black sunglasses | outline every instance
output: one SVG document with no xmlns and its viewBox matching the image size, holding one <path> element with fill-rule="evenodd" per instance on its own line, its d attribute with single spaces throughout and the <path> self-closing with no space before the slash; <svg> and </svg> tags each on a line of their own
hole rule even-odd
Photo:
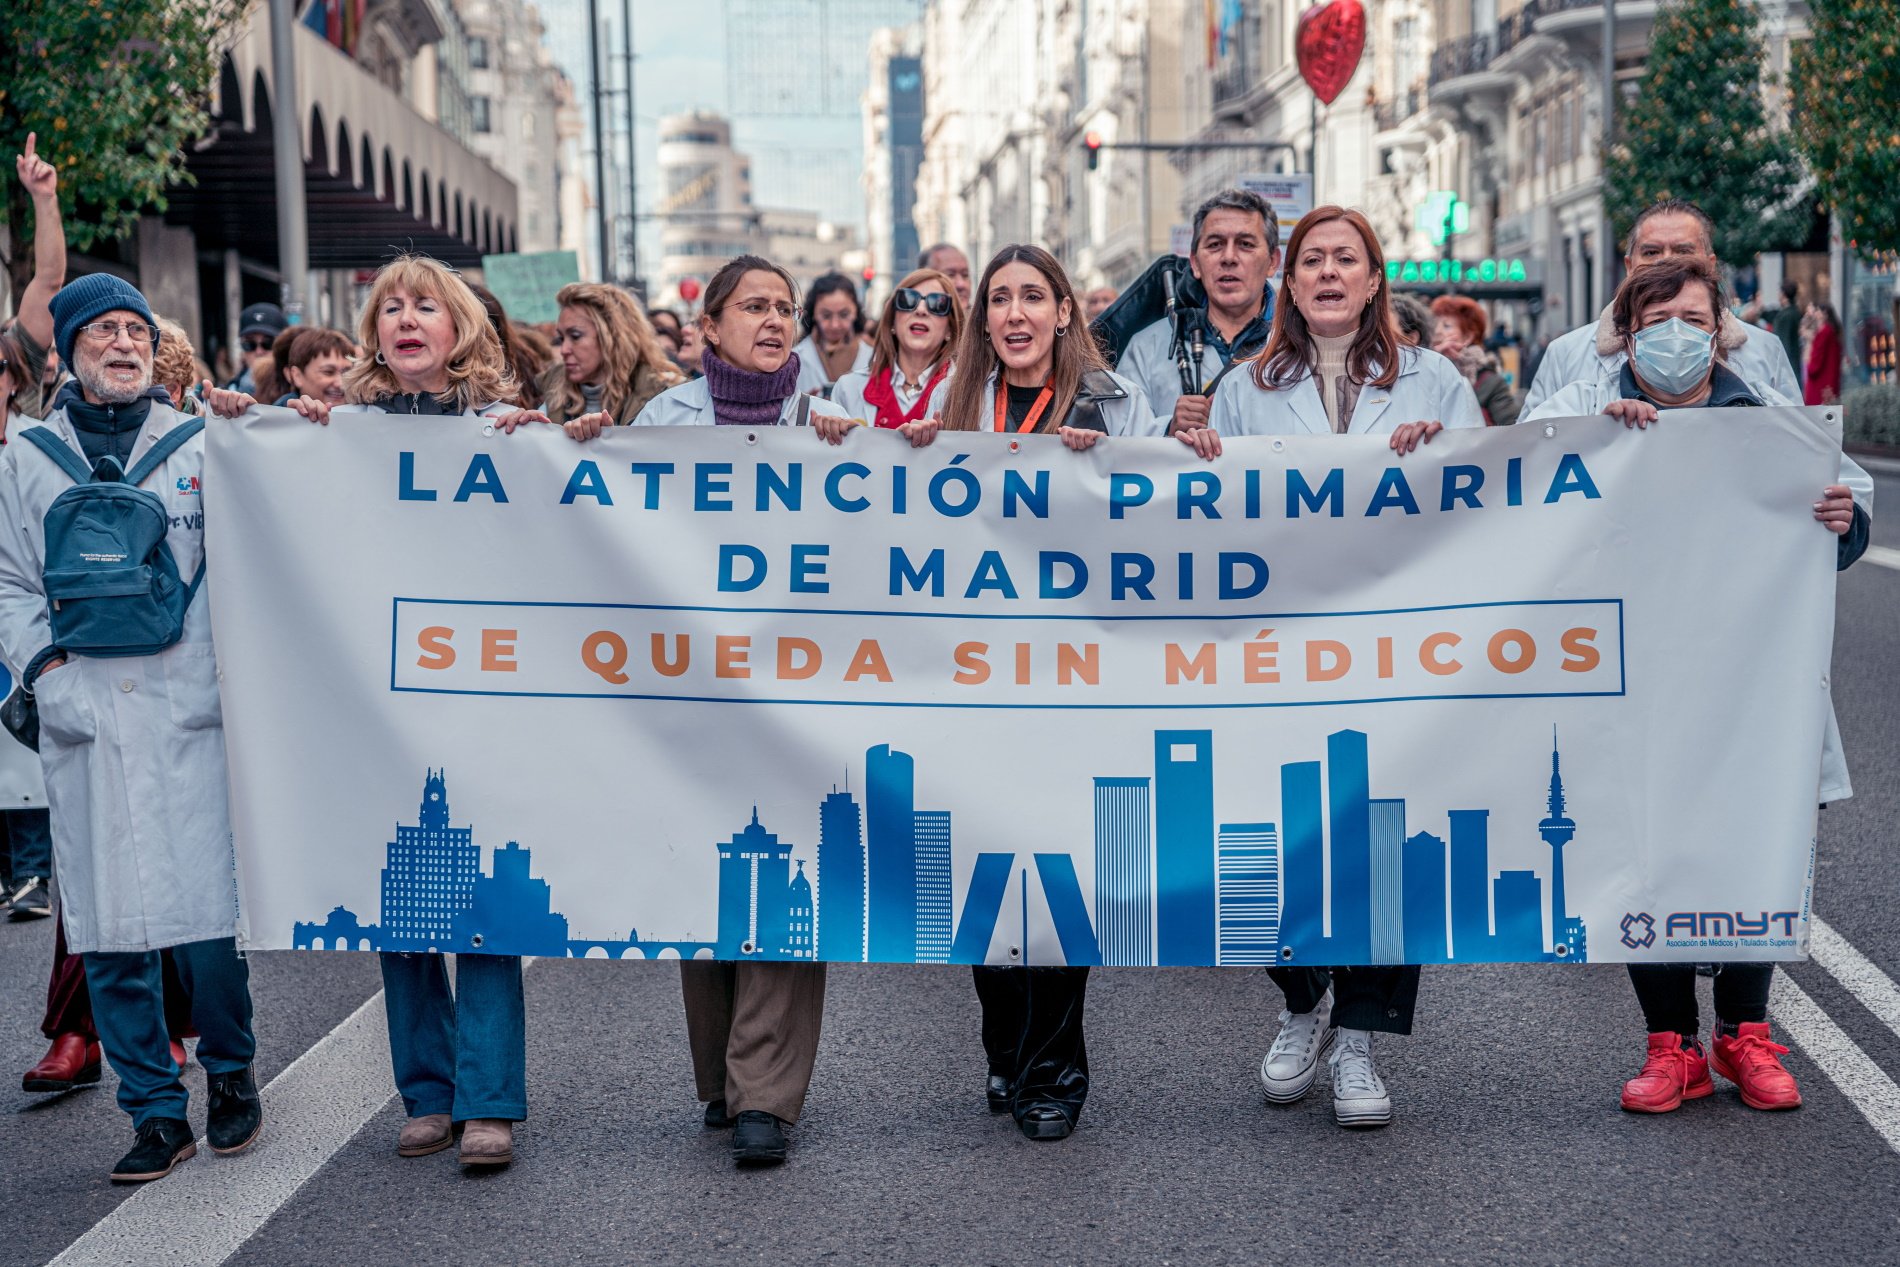
<svg viewBox="0 0 1900 1267">
<path fill-rule="evenodd" d="M 274 339 L 250 337 L 242 340 L 242 348 L 248 352 L 259 352 L 271 350 L 274 344 Z"/>
<path fill-rule="evenodd" d="M 936 292 L 925 294 L 914 288 L 905 287 L 897 290 L 893 297 L 896 310 L 900 312 L 910 312 L 916 310 L 921 304 L 930 315 L 938 317 L 948 317 L 952 310 L 952 298 L 947 294 Z"/>
</svg>

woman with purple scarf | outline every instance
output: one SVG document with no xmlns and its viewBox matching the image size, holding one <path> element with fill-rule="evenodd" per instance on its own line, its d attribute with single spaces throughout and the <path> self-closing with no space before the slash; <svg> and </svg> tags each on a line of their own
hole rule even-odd
<svg viewBox="0 0 1900 1267">
<path fill-rule="evenodd" d="M 674 387 L 653 399 L 634 420 L 633 425 L 658 426 L 701 425 L 805 425 L 814 414 L 842 416 L 841 410 L 824 400 L 797 392 L 801 364 L 792 350 L 797 341 L 799 310 L 797 285 L 783 268 L 757 255 L 742 255 L 721 268 L 708 283 L 699 320 L 704 342 L 703 377 Z"/>
<path fill-rule="evenodd" d="M 816 1061 L 827 971 L 825 963 L 688 960 L 679 967 L 697 1090 L 708 1130 L 731 1129 L 733 1161 L 740 1166 L 775 1165 L 787 1155 L 786 1127 L 798 1119 Z M 699 324 L 704 338 L 703 377 L 672 388 L 653 399 L 632 423 L 645 426 L 716 425 L 763 426 L 808 424 L 813 415 L 843 416 L 830 402 L 798 392 L 799 358 L 793 354 L 799 313 L 797 287 L 785 270 L 762 258 L 746 254 L 721 268 L 708 283 Z"/>
</svg>

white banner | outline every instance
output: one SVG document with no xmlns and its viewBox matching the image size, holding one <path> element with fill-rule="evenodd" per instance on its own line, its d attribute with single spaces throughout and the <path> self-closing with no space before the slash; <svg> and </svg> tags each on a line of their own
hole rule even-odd
<svg viewBox="0 0 1900 1267">
<path fill-rule="evenodd" d="M 319 427 L 268 408 L 212 428 L 204 492 L 246 946 L 409 949 L 627 958 L 686 956 L 1110 965 L 1798 958 L 1805 944 L 1834 597 L 1834 542 L 1808 512 L 1839 458 L 1820 411 L 1681 412 L 1643 433 L 1598 418 L 1444 435 L 1402 460 L 1378 437 L 1245 438 L 1207 464 L 1173 441 L 1109 439 L 1078 456 L 1051 439 L 945 434 L 926 450 L 865 428 L 834 448 L 804 429 L 619 429 L 583 446 L 544 426 L 505 436 L 477 419 L 356 416 Z"/>
</svg>

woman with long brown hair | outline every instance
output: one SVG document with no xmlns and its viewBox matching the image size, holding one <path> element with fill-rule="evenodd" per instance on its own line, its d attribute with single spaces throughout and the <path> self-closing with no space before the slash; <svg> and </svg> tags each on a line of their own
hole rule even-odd
<svg viewBox="0 0 1900 1267">
<path fill-rule="evenodd" d="M 555 421 L 563 423 L 601 412 L 605 425 L 629 425 L 649 401 L 686 378 L 668 358 L 659 337 L 636 301 L 624 289 L 603 283 L 571 283 L 556 295 L 560 311 L 553 339 L 560 360 L 542 375 L 541 387 L 547 413 Z"/>
<path fill-rule="evenodd" d="M 1166 426 L 1155 419 L 1139 386 L 1109 371 L 1083 320 L 1073 287 L 1058 260 L 1039 246 L 1020 244 L 1002 247 L 986 268 L 975 291 L 972 318 L 966 325 L 943 415 L 945 429 L 1061 434 L 1071 448 L 1088 448 L 1102 435 L 1162 435 Z"/>
<path fill-rule="evenodd" d="M 1072 284 L 1055 257 L 1036 245 L 1010 245 L 991 259 L 973 292 L 974 318 L 966 326 L 942 423 L 947 430 L 1058 434 L 1072 450 L 1088 449 L 1104 435 L 1161 435 L 1166 423 L 1153 417 L 1140 387 L 1108 371 L 1088 330 Z M 1089 1075 L 1083 1027 L 1087 966 L 1013 967 L 977 965 L 972 972 L 983 1013 L 981 1032 L 988 1064 L 986 1095 L 991 1112 L 1010 1112 L 1023 1135 L 1032 1140 L 1061 1140 L 1073 1133 L 1088 1093 Z"/>
<path fill-rule="evenodd" d="M 949 277 L 932 269 L 918 269 L 905 276 L 887 301 L 876 327 L 869 368 L 847 372 L 834 386 L 831 398 L 848 416 L 864 420 L 879 428 L 890 429 L 937 415 L 947 399 L 953 360 L 966 318 Z"/>
<path fill-rule="evenodd" d="M 1402 339 L 1389 306 L 1383 255 L 1371 226 L 1358 211 L 1325 205 L 1303 216 L 1288 242 L 1282 297 L 1267 345 L 1250 371 L 1228 374 L 1216 391 L 1207 429 L 1180 435 L 1206 457 L 1217 452 L 1222 435 L 1388 434 L 1393 451 L 1407 454 L 1445 428 L 1484 425 L 1472 388 L 1448 359 Z M 1391 1096 L 1371 1063 L 1372 1032 L 1410 1034 L 1419 978 L 1417 965 L 1272 967 L 1269 972 L 1286 997 L 1279 1033 L 1260 1065 L 1267 1100 L 1287 1104 L 1305 1097 L 1315 1080 L 1320 1059 L 1331 1048 L 1335 1119 L 1344 1127 L 1379 1127 L 1392 1120 Z M 1283 915 L 1282 946 L 1319 941 L 1322 927 L 1320 910 L 1289 910 Z"/>
</svg>

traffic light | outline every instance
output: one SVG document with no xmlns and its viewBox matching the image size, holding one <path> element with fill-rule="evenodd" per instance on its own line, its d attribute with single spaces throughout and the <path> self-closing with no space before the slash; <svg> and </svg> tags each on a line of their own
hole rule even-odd
<svg viewBox="0 0 1900 1267">
<path fill-rule="evenodd" d="M 1093 171 L 1098 169 L 1100 151 L 1103 143 L 1100 134 L 1094 131 L 1088 131 L 1083 138 L 1083 144 L 1087 152 L 1088 170 Z"/>
<path fill-rule="evenodd" d="M 869 265 L 865 265 L 861 271 L 862 280 L 867 287 L 874 281 L 876 275 L 874 266 Z"/>
</svg>

